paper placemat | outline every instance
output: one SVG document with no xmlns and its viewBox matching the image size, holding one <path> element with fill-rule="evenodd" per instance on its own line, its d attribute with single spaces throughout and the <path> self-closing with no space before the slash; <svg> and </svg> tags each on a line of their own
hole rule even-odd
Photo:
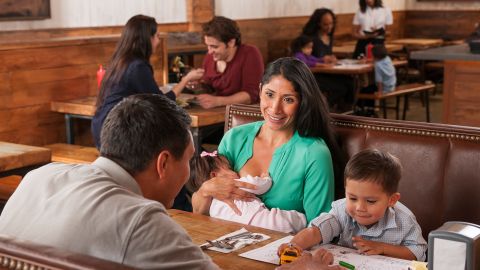
<svg viewBox="0 0 480 270">
<path fill-rule="evenodd" d="M 271 237 L 265 234 L 257 233 L 251 233 L 251 235 L 259 235 L 263 237 L 261 239 L 243 238 L 234 239 L 239 241 L 235 244 L 233 249 L 227 249 L 214 247 L 210 247 L 207 249 L 223 253 L 230 253 L 234 251 L 242 248 L 248 245 L 264 241 L 271 238 Z M 233 232 L 222 236 L 212 241 L 216 241 L 224 239 L 241 233 L 247 232 L 249 231 L 244 228 L 241 229 Z M 206 245 L 210 245 L 207 243 L 203 244 L 199 246 L 201 247 Z"/>
</svg>

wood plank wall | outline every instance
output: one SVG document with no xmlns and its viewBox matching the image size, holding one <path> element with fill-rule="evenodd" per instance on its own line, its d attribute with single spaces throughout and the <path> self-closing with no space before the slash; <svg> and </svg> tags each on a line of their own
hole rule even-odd
<svg viewBox="0 0 480 270">
<path fill-rule="evenodd" d="M 302 28 L 310 17 L 289 17 L 287 18 L 277 18 L 263 19 L 241 20 L 238 21 L 242 34 L 242 42 L 256 45 L 260 50 L 264 59 L 265 63 L 272 61 L 279 57 L 286 56 L 287 50 L 292 40 L 301 34 Z M 344 41 L 352 40 L 351 34 L 352 30 L 352 26 L 353 14 L 341 14 L 337 16 L 337 24 L 335 34 L 335 43 L 338 44 Z M 393 12 L 394 24 L 389 29 L 391 39 L 403 37 L 403 25 L 405 18 L 405 12 Z"/>
<path fill-rule="evenodd" d="M 114 43 L 101 45 L 86 44 L 55 48 L 37 48 L 30 50 L 0 51 L 0 110 L 0 140 L 35 145 L 41 145 L 65 141 L 64 123 L 62 115 L 49 112 L 49 101 L 55 99 L 67 99 L 96 94 L 95 79 L 95 72 L 100 59 L 105 63 L 113 51 Z M 406 11 L 394 12 L 394 25 L 389 29 L 391 39 L 404 37 L 463 38 L 472 33 L 474 22 L 480 21 L 480 11 L 457 11 Z M 308 16 L 300 17 L 277 18 L 238 20 L 242 33 L 243 42 L 258 46 L 266 63 L 286 54 L 289 42 L 297 36 L 308 19 Z M 68 29 L 55 29 L 20 31 L 0 31 L 0 40 L 29 40 L 64 37 L 117 34 L 121 32 L 122 27 L 100 27 Z M 208 20 L 212 13 L 204 12 L 203 16 L 195 16 L 195 23 L 160 24 L 159 29 L 164 32 L 182 32 L 192 30 L 199 30 L 200 23 Z M 350 39 L 351 25 L 353 14 L 341 14 L 337 16 L 336 43 Z M 190 0 L 192 5 L 201 5 L 206 7 L 212 4 L 210 0 Z M 164 70 L 159 69 L 156 73 L 158 77 Z M 157 82 L 162 83 L 163 78 L 159 78 Z M 92 140 L 87 138 L 87 142 Z"/>
<path fill-rule="evenodd" d="M 405 19 L 404 32 L 406 37 L 438 38 L 449 40 L 463 39 L 469 36 L 475 29 L 475 23 L 480 22 L 480 11 L 467 10 L 443 11 L 423 11 L 407 11 L 405 14 Z"/>
<path fill-rule="evenodd" d="M 65 141 L 65 127 L 63 115 L 50 111 L 50 100 L 64 100 L 96 95 L 97 91 L 96 78 L 96 72 L 99 63 L 106 63 L 111 56 L 120 35 L 109 36 L 83 37 L 74 38 L 52 39 L 32 42 L 12 43 L 1 42 L 0 47 L 0 108 L 0 141 L 4 141 L 34 145 L 42 145 Z M 166 36 L 163 36 L 156 54 L 151 60 L 155 70 L 156 79 L 160 84 L 167 79 L 166 66 Z"/>
</svg>

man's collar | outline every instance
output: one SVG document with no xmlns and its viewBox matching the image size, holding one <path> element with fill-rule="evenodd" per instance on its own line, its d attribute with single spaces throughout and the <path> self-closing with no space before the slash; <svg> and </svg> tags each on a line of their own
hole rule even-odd
<svg viewBox="0 0 480 270">
<path fill-rule="evenodd" d="M 134 178 L 124 169 L 120 165 L 109 159 L 104 157 L 99 157 L 91 164 L 98 167 L 107 173 L 112 179 L 115 182 L 119 185 L 126 188 L 131 191 L 139 195 L 143 196 L 140 188 L 138 184 Z"/>
</svg>

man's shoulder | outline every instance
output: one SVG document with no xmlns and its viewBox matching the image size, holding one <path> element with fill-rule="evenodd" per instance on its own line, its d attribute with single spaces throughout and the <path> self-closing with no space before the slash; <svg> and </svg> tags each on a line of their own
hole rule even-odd
<svg viewBox="0 0 480 270">
<path fill-rule="evenodd" d="M 239 46 L 239 50 L 245 54 L 256 54 L 260 55 L 260 51 L 256 46 L 248 44 L 242 44 Z"/>
</svg>

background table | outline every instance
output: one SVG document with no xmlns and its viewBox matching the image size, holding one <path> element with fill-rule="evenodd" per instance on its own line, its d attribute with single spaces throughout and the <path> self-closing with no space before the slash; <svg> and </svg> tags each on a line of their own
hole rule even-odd
<svg viewBox="0 0 480 270">
<path fill-rule="evenodd" d="M 96 97 L 91 96 L 82 98 L 62 101 L 52 101 L 50 107 L 52 111 L 65 114 L 67 143 L 72 144 L 74 143 L 73 118 L 88 119 L 92 119 L 95 113 L 96 107 L 95 108 Z M 208 109 L 204 109 L 198 106 L 193 106 L 187 109 L 192 121 L 191 125 L 191 129 L 196 149 L 198 151 L 200 150 L 201 134 L 201 128 L 214 125 L 223 125 L 225 114 L 225 107 L 220 107 Z"/>
<path fill-rule="evenodd" d="M 186 212 L 179 210 L 171 209 L 167 211 L 171 217 L 187 231 L 194 243 L 199 245 L 207 242 L 204 240 L 212 240 L 224 235 L 240 229 L 245 228 L 251 232 L 262 233 L 270 236 L 270 239 L 240 249 L 227 254 L 222 253 L 209 250 L 205 251 L 220 268 L 226 270 L 238 270 L 251 269 L 266 270 L 275 269 L 275 265 L 249 259 L 238 256 L 238 255 L 247 251 L 261 247 L 271 242 L 287 236 L 287 234 L 279 232 L 222 220 L 202 215 Z"/>
</svg>

